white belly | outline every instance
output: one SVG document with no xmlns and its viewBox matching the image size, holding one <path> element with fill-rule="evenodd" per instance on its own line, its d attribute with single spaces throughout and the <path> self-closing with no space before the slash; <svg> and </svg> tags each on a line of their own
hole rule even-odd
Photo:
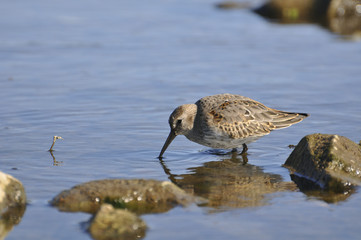
<svg viewBox="0 0 361 240">
<path fill-rule="evenodd" d="M 199 144 L 209 147 L 217 149 L 229 149 L 238 148 L 242 147 L 243 144 L 247 144 L 252 142 L 256 140 L 262 136 L 255 136 L 244 138 L 235 139 L 228 136 L 222 136 L 218 135 L 214 136 L 211 136 L 207 135 L 209 136 L 205 136 L 202 138 L 198 138 L 190 137 L 186 136 L 188 139 Z"/>
</svg>

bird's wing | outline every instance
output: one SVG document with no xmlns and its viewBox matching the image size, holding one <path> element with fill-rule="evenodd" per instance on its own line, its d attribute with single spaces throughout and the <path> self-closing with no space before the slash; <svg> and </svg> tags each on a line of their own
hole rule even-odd
<svg viewBox="0 0 361 240">
<path fill-rule="evenodd" d="M 266 106 L 252 99 L 236 95 L 225 95 L 224 99 L 222 97 L 210 103 L 206 100 L 205 102 L 201 99 L 199 104 L 203 112 L 203 116 L 205 119 L 204 124 L 208 124 L 205 128 L 225 134 L 234 139 L 260 136 L 268 134 L 271 131 L 275 129 L 284 128 L 300 121 L 307 116 L 307 114 L 293 113 L 285 112 L 266 107 Z"/>
</svg>

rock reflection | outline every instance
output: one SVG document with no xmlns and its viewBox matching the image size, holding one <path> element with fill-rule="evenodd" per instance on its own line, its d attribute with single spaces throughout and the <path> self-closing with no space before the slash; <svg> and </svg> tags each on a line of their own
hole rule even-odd
<svg viewBox="0 0 361 240">
<path fill-rule="evenodd" d="M 12 230 L 15 225 L 19 224 L 25 211 L 26 207 L 26 197 L 25 190 L 23 184 L 19 180 L 8 174 L 6 174 L 0 171 L 0 239 L 5 239 L 8 233 Z"/>
<path fill-rule="evenodd" d="M 13 228 L 15 226 L 19 224 L 26 209 L 26 205 L 25 204 L 23 205 L 19 205 L 15 207 L 11 207 L 7 209 L 7 211 L 1 213 L 0 218 L 0 239 L 5 239 L 8 234 Z"/>
<path fill-rule="evenodd" d="M 281 176 L 277 174 L 265 173 L 261 167 L 256 166 L 249 164 L 245 164 L 246 160 L 241 158 L 234 153 L 230 159 L 224 159 L 220 161 L 213 161 L 204 163 L 203 166 L 198 167 L 188 168 L 190 174 L 174 175 L 166 166 L 164 162 L 160 158 L 160 162 L 165 172 L 169 177 L 169 179 L 187 192 L 208 199 L 206 206 L 221 210 L 229 208 L 236 208 L 255 207 L 267 205 L 272 196 L 267 194 L 283 191 L 293 191 L 297 189 L 296 185 L 291 182 L 284 182 Z"/>
<path fill-rule="evenodd" d="M 342 201 L 344 201 L 349 198 L 352 194 L 356 192 L 356 186 L 345 183 L 340 182 L 342 181 L 333 180 L 332 187 L 328 189 L 323 189 L 318 185 L 312 181 L 306 178 L 299 176 L 295 174 L 290 174 L 291 178 L 297 185 L 301 191 L 309 197 L 318 199 L 323 201 L 327 203 L 336 203 Z"/>
</svg>

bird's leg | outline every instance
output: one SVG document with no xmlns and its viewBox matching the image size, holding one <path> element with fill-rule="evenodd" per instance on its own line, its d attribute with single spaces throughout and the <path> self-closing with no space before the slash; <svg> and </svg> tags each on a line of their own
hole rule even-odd
<svg viewBox="0 0 361 240">
<path fill-rule="evenodd" d="M 246 154 L 246 153 L 248 149 L 247 145 L 244 143 L 243 143 L 242 147 L 243 145 L 243 149 L 241 153 L 239 154 L 242 155 Z M 237 148 L 233 148 L 231 152 L 233 152 L 231 153 L 237 152 Z"/>
<path fill-rule="evenodd" d="M 246 153 L 248 149 L 247 145 L 244 143 L 243 143 L 242 147 L 243 145 L 243 151 L 242 149 L 241 155 L 247 154 Z"/>
</svg>

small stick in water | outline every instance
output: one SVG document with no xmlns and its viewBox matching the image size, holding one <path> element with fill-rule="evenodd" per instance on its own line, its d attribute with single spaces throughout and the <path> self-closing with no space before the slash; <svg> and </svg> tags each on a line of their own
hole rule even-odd
<svg viewBox="0 0 361 240">
<path fill-rule="evenodd" d="M 63 138 L 59 136 L 54 136 L 53 138 L 53 142 L 49 150 L 51 152 L 53 151 L 52 147 L 53 148 L 55 143 L 57 139 L 62 139 L 63 141 Z"/>
</svg>

